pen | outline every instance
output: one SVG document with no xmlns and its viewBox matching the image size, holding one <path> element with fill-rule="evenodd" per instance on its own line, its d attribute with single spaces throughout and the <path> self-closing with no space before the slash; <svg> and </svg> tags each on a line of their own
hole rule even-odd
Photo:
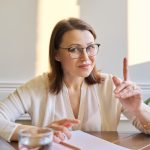
<svg viewBox="0 0 150 150">
<path fill-rule="evenodd" d="M 123 60 L 123 73 L 124 81 L 127 81 L 128 75 L 128 64 L 126 56 Z"/>
<path fill-rule="evenodd" d="M 62 145 L 67 147 L 73 150 L 81 150 L 81 149 L 75 146 L 64 142 L 60 142 L 61 145 L 62 143 Z"/>
</svg>

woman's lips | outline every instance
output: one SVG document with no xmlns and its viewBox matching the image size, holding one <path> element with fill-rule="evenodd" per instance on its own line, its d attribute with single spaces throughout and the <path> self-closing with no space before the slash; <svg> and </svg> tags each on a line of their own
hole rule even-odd
<svg viewBox="0 0 150 150">
<path fill-rule="evenodd" d="M 92 65 L 90 64 L 81 64 L 83 65 L 79 65 L 79 68 L 87 69 Z"/>
</svg>

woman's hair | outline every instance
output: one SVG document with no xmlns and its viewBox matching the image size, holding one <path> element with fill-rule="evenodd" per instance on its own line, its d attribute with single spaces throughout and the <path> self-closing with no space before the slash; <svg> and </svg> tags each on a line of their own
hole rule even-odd
<svg viewBox="0 0 150 150">
<path fill-rule="evenodd" d="M 61 44 L 63 35 L 67 32 L 75 29 L 80 30 L 86 30 L 90 32 L 93 36 L 95 40 L 96 38 L 96 34 L 93 28 L 88 24 L 82 20 L 80 19 L 74 18 L 71 18 L 67 19 L 66 21 L 66 19 L 59 21 L 55 26 L 52 32 L 52 33 L 49 46 L 49 63 L 51 70 L 50 74 L 49 72 L 50 88 L 50 92 L 54 94 L 58 94 L 62 88 L 63 82 L 63 71 L 61 65 L 61 64 L 59 61 L 55 60 L 55 55 Z M 100 83 L 101 79 L 100 78 L 100 74 L 96 74 L 98 73 L 96 69 L 96 67 L 95 66 L 93 70 L 91 73 L 88 77 L 85 78 L 86 83 L 90 85 L 92 84 L 99 83 Z"/>
</svg>

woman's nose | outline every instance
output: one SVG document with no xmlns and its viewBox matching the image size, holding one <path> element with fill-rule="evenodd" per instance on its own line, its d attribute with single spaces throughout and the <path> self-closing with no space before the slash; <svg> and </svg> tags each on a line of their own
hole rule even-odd
<svg viewBox="0 0 150 150">
<path fill-rule="evenodd" d="M 87 54 L 86 49 L 84 49 L 81 54 L 80 57 L 81 60 L 88 60 L 89 59 L 88 52 Z"/>
</svg>

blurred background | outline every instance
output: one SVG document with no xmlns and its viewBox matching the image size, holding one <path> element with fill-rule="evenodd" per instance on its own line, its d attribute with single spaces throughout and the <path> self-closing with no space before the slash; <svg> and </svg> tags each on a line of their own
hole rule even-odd
<svg viewBox="0 0 150 150">
<path fill-rule="evenodd" d="M 97 34 L 97 42 L 101 43 L 100 51 L 97 57 L 97 67 L 103 72 L 110 73 L 119 77 L 122 78 L 122 62 L 124 57 L 127 57 L 129 62 L 129 73 L 130 79 L 138 84 L 142 88 L 143 94 L 143 99 L 150 97 L 150 41 L 150 8 L 149 10 L 150 0 L 54 0 L 0 0 L 0 99 L 6 96 L 18 86 L 24 83 L 28 80 L 49 70 L 48 61 L 48 50 L 50 37 L 52 29 L 59 20 L 70 17 L 75 17 L 83 19 L 93 26 Z M 126 119 L 122 118 L 123 126 L 119 127 L 121 131 L 127 122 Z"/>
</svg>

